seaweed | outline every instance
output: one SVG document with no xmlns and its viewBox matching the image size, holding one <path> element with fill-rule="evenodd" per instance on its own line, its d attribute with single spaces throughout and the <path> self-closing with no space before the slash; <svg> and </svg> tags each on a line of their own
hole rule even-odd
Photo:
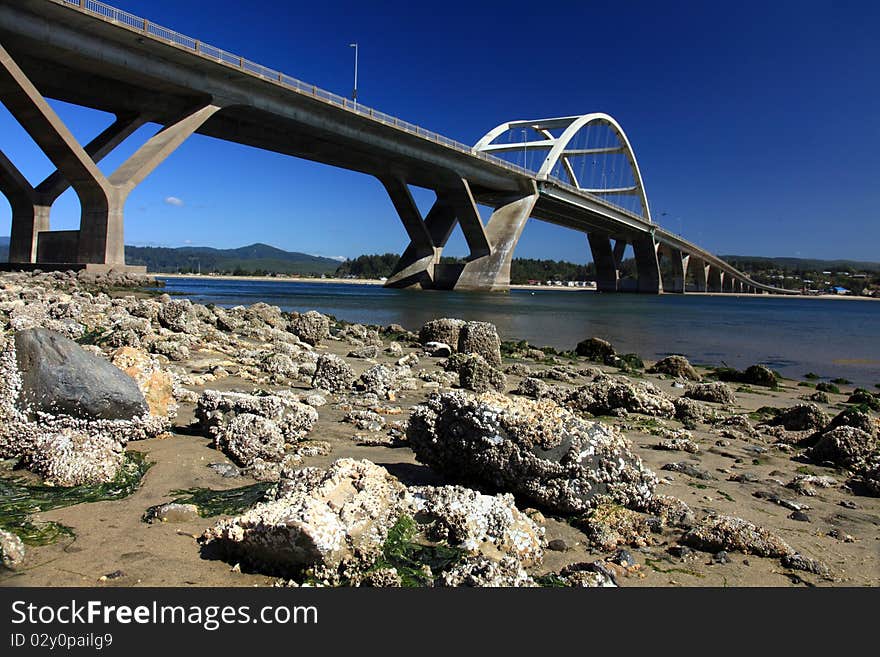
<svg viewBox="0 0 880 657">
<path fill-rule="evenodd" d="M 390 568 L 395 568 L 403 587 L 422 587 L 431 585 L 436 576 L 462 559 L 467 554 L 464 550 L 443 544 L 424 544 L 416 542 L 419 532 L 417 522 L 407 515 L 401 515 L 389 531 L 383 546 L 382 554 L 369 571 Z"/>
<path fill-rule="evenodd" d="M 853 383 L 845 378 L 839 377 L 831 380 L 831 383 L 839 385 L 851 385 L 849 384 Z"/>
<path fill-rule="evenodd" d="M 811 371 L 805 374 L 804 373 L 804 378 L 814 380 L 819 379 L 822 377 L 821 376 Z"/>
<path fill-rule="evenodd" d="M 260 482 L 246 486 L 223 490 L 216 490 L 204 488 L 179 489 L 171 491 L 168 495 L 177 496 L 171 503 L 178 504 L 192 504 L 196 506 L 201 517 L 211 517 L 221 515 L 236 515 L 241 513 L 257 504 L 266 500 L 268 491 L 275 486 L 274 482 Z M 150 522 L 155 518 L 159 508 L 169 503 L 162 503 L 148 508 L 142 516 L 143 522 Z"/>
<path fill-rule="evenodd" d="M 147 470 L 152 466 L 143 453 L 130 451 L 125 453 L 123 464 L 117 476 L 109 483 L 63 487 L 33 484 L 18 476 L 0 476 L 0 528 L 14 532 L 28 545 L 48 545 L 63 536 L 74 536 L 70 528 L 55 522 L 34 523 L 31 518 L 33 514 L 84 503 L 123 499 L 137 490 Z"/>
</svg>

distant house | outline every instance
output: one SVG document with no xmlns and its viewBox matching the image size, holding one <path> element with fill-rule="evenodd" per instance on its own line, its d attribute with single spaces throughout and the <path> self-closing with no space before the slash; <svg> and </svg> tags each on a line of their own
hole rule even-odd
<svg viewBox="0 0 880 657">
<path fill-rule="evenodd" d="M 834 294 L 841 295 L 845 295 L 852 294 L 850 290 L 840 286 L 836 286 L 831 289 Z"/>
</svg>

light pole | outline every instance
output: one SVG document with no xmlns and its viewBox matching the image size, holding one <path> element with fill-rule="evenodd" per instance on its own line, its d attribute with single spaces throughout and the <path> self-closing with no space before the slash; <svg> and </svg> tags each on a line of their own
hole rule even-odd
<svg viewBox="0 0 880 657">
<path fill-rule="evenodd" d="M 357 104 L 357 90 L 358 68 L 358 43 L 351 43 L 350 47 L 354 48 L 354 86 L 353 90 L 352 99 L 356 108 Z"/>
<path fill-rule="evenodd" d="M 527 170 L 527 135 L 526 137 L 527 129 L 522 129 L 523 141 L 523 168 Z"/>
</svg>

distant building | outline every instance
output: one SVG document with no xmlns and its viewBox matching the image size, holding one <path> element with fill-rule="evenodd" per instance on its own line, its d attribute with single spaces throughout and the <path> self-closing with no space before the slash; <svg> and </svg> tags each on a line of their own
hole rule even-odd
<svg viewBox="0 0 880 657">
<path fill-rule="evenodd" d="M 851 294 L 851 291 L 848 289 L 840 286 L 836 286 L 832 288 L 832 292 L 835 294 L 840 295 L 846 295 Z"/>
</svg>

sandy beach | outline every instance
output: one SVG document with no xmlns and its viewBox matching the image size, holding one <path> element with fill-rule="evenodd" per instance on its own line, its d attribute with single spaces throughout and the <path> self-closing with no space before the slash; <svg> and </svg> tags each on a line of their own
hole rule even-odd
<svg viewBox="0 0 880 657">
<path fill-rule="evenodd" d="M 233 515 L 171 514 L 165 522 L 144 522 L 147 510 L 174 501 L 178 489 L 232 490 L 279 478 L 278 462 L 249 467 L 241 452 L 227 450 L 198 418 L 199 405 L 235 391 L 231 399 L 289 399 L 315 415 L 306 437 L 285 447 L 300 467 L 326 471 L 367 460 L 399 486 L 440 486 L 460 481 L 432 465 L 408 427 L 408 419 L 431 399 L 456 399 L 470 387 L 503 393 L 480 393 L 487 404 L 513 404 L 527 414 L 544 408 L 578 422 L 594 422 L 624 439 L 632 458 L 650 471 L 652 494 L 665 511 L 603 506 L 591 513 L 567 513 L 517 493 L 516 504 L 542 548 L 520 577 L 556 582 L 588 563 L 591 574 L 584 582 L 612 581 L 619 586 L 880 586 L 877 545 L 880 499 L 859 492 L 855 461 L 832 462 L 833 452 L 810 458 L 809 444 L 821 444 L 829 420 L 847 409 L 852 386 L 819 395 L 813 384 L 784 379 L 774 386 L 751 383 L 694 383 L 687 377 L 713 381 L 712 369 L 676 370 L 678 375 L 650 372 L 650 361 L 633 369 L 617 357 L 560 357 L 533 350 L 505 352 L 497 368 L 474 356 L 465 357 L 482 379 L 451 370 L 445 356 L 430 356 L 416 334 L 333 322 L 314 346 L 299 340 L 297 318 L 261 304 L 237 312 L 213 310 L 178 299 L 136 299 L 116 290 L 112 302 L 118 320 L 112 326 L 90 298 L 33 285 L 25 275 L 6 275 L 3 294 L 45 299 L 48 304 L 80 303 L 82 320 L 107 333 L 89 350 L 109 360 L 137 353 L 174 378 L 175 413 L 163 434 L 129 442 L 126 449 L 143 454 L 153 463 L 135 492 L 124 499 L 78 504 L 35 514 L 33 523 L 59 522 L 71 533 L 45 545 L 27 545 L 24 561 L 0 573 L 0 586 L 270 586 L 278 582 L 278 569 L 257 561 L 205 552 L 205 534 Z M 314 363 L 327 362 L 348 371 L 352 381 L 375 381 L 376 372 L 401 383 L 366 390 L 346 384 L 332 392 L 318 388 Z M 118 319 L 125 308 L 156 318 L 155 322 Z M 721 534 L 711 548 L 699 532 L 740 532 L 745 534 Z M 865 414 L 862 426 L 877 432 L 877 414 Z M 479 559 L 499 559 L 495 551 L 478 552 Z"/>
</svg>

